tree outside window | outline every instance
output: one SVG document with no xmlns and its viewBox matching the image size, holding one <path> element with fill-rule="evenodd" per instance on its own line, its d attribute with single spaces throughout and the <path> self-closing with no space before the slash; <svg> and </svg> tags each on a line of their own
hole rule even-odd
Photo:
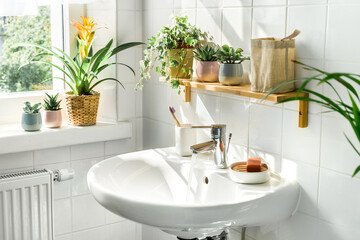
<svg viewBox="0 0 360 240">
<path fill-rule="evenodd" d="M 0 92 L 13 92 L 26 91 L 47 90 L 52 89 L 52 69 L 50 66 L 43 64 L 32 64 L 24 66 L 19 71 L 19 67 L 27 63 L 30 56 L 35 56 L 42 52 L 37 48 L 14 47 L 14 44 L 19 43 L 36 43 L 47 47 L 51 47 L 51 33 L 50 6 L 41 6 L 37 16 L 6 16 L 0 17 Z M 51 62 L 51 56 L 45 60 Z"/>
</svg>

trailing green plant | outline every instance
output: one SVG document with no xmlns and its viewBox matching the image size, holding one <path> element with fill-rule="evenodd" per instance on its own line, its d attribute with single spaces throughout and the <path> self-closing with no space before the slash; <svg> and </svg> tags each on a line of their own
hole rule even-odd
<svg viewBox="0 0 360 240">
<path fill-rule="evenodd" d="M 114 78 L 107 78 L 99 79 L 99 74 L 112 65 L 122 65 L 130 69 L 135 76 L 134 70 L 129 66 L 123 63 L 119 63 L 115 62 L 111 63 L 107 62 L 111 57 L 124 50 L 133 47 L 143 44 L 142 42 L 131 42 L 122 44 L 110 50 L 113 40 L 109 41 L 106 46 L 93 53 L 92 44 L 95 31 L 91 29 L 96 25 L 91 18 L 82 18 L 84 23 L 82 24 L 78 22 L 73 24 L 78 30 L 79 35 L 77 38 L 78 42 L 76 58 L 71 58 L 67 53 L 56 47 L 50 48 L 40 44 L 30 43 L 23 43 L 15 45 L 15 47 L 35 47 L 43 50 L 43 52 L 32 57 L 26 65 L 33 63 L 42 64 L 46 64 L 54 67 L 64 73 L 65 77 L 51 77 L 54 78 L 63 80 L 71 89 L 74 95 L 91 95 L 95 93 L 94 88 L 99 84 L 106 81 L 116 81 L 122 86 L 123 86 L 121 82 Z M 57 65 L 51 62 L 45 61 L 41 59 L 43 57 L 52 57 L 58 59 L 63 65 Z"/>
<path fill-rule="evenodd" d="M 54 111 L 62 109 L 60 107 L 60 105 L 62 100 L 57 100 L 59 93 L 58 93 L 55 95 L 50 95 L 46 93 L 45 93 L 47 97 L 48 98 L 44 98 L 44 102 L 43 106 L 45 110 Z"/>
<path fill-rule="evenodd" d="M 169 67 L 180 67 L 177 76 L 182 72 L 186 72 L 189 71 L 188 74 L 192 74 L 192 67 L 188 70 L 184 68 L 184 60 L 186 59 L 187 53 L 186 48 L 195 47 L 201 44 L 201 42 L 206 42 L 213 39 L 207 32 L 203 32 L 195 26 L 190 24 L 187 16 L 182 17 L 180 16 L 172 16 L 173 25 L 162 27 L 157 35 L 150 38 L 148 44 L 147 48 L 144 52 L 144 59 L 140 63 L 141 74 L 140 75 L 140 80 L 137 85 L 138 88 L 143 88 L 143 79 L 150 79 L 151 75 L 150 72 L 158 61 L 159 63 L 155 69 L 162 76 L 168 81 L 170 80 L 170 76 L 167 75 L 166 70 Z M 171 87 L 173 88 L 178 89 L 180 85 L 178 78 L 176 78 L 171 80 Z M 172 49 L 179 49 L 179 52 L 176 57 L 169 56 L 168 50 Z"/>
<path fill-rule="evenodd" d="M 204 47 L 197 47 L 196 50 L 193 50 L 194 55 L 193 57 L 199 61 L 217 61 L 216 52 L 217 54 L 218 49 L 217 47 L 209 46 L 211 45 L 207 45 Z"/>
<path fill-rule="evenodd" d="M 229 47 L 228 45 L 223 45 L 216 54 L 217 60 L 222 63 L 229 64 L 239 64 L 246 60 L 250 60 L 250 58 L 248 57 L 244 57 L 242 54 L 243 50 L 240 48 L 236 49 L 236 51 L 233 47 Z"/>
<path fill-rule="evenodd" d="M 327 112 L 335 112 L 339 114 L 349 123 L 356 137 L 357 141 L 356 143 L 351 141 L 348 136 L 344 133 L 347 140 L 360 158 L 360 153 L 357 146 L 360 144 L 360 98 L 357 90 L 360 86 L 360 75 L 351 73 L 338 73 L 340 72 L 331 73 L 321 70 L 297 61 L 293 61 L 296 63 L 302 65 L 305 69 L 316 72 L 316 75 L 303 79 L 298 79 L 282 83 L 277 86 L 268 93 L 266 97 L 281 87 L 294 82 L 302 82 L 297 90 L 297 95 L 279 102 L 282 103 L 300 100 L 317 103 L 330 111 Z M 331 98 L 319 92 L 305 88 L 312 82 L 317 82 L 317 85 L 327 85 L 335 94 L 336 98 Z M 344 101 L 339 93 L 340 86 L 345 89 L 350 100 L 350 104 Z M 300 97 L 298 93 L 305 92 L 313 95 L 309 97 Z M 353 177 L 360 172 L 360 163 L 354 171 Z M 334 84 L 339 84 L 339 86 L 335 86 Z"/>
<path fill-rule="evenodd" d="M 39 112 L 41 108 L 41 103 L 37 103 L 33 105 L 31 105 L 31 103 L 27 101 L 23 104 L 25 104 L 25 108 L 24 106 L 23 111 L 26 113 L 32 114 L 37 113 L 39 113 Z"/>
</svg>

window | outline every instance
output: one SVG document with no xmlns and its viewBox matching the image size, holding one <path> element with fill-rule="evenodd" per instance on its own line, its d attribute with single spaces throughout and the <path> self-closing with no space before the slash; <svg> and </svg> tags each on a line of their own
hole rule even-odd
<svg viewBox="0 0 360 240">
<path fill-rule="evenodd" d="M 42 52 L 43 51 L 37 48 L 14 47 L 14 43 L 36 43 L 47 47 L 56 46 L 63 49 L 63 37 L 62 30 L 63 22 L 62 13 L 61 5 L 56 6 L 52 5 L 41 5 L 39 6 L 32 4 L 33 5 L 18 7 L 25 11 L 15 11 L 13 15 L 0 12 L 0 93 L 31 91 L 50 90 L 54 89 L 54 84 L 58 90 L 60 84 L 53 81 L 53 76 L 60 74 L 50 66 L 42 63 L 25 65 L 30 58 Z M 38 58 L 50 62 L 52 61 L 51 57 L 47 58 L 43 56 Z M 0 1 L 0 8 L 6 8 L 6 2 Z M 54 35 L 52 32 L 55 28 L 58 32 L 61 25 L 59 34 Z M 56 36 L 56 40 L 51 38 Z M 24 67 L 19 69 L 20 65 Z M 10 16 L 4 16 L 5 14 Z"/>
</svg>

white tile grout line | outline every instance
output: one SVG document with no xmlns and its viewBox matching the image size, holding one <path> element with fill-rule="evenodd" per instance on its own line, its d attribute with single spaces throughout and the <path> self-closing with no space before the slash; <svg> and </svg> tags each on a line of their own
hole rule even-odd
<svg viewBox="0 0 360 240">
<path fill-rule="evenodd" d="M 319 139 L 319 162 L 318 177 L 316 203 L 317 209 L 319 206 L 319 201 L 320 183 L 321 166 L 322 146 L 323 142 L 322 141 L 322 136 L 323 128 L 322 130 L 323 122 L 323 115 L 321 112 L 320 117 L 320 134 Z M 322 66 L 324 69 L 325 65 L 326 52 L 327 38 L 328 31 L 329 11 L 329 0 L 327 0 L 325 23 L 325 32 L 324 49 Z M 321 90 L 323 93 L 324 88 L 322 85 L 322 90 Z M 321 105 L 321 111 L 323 111 L 323 107 Z"/>
</svg>

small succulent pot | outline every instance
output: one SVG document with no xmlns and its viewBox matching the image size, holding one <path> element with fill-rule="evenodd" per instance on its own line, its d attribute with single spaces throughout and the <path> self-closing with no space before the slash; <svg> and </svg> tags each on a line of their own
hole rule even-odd
<svg viewBox="0 0 360 240">
<path fill-rule="evenodd" d="M 208 82 L 218 82 L 219 80 L 219 63 L 216 61 L 196 61 L 196 76 L 195 76 L 197 81 Z"/>
<path fill-rule="evenodd" d="M 44 110 L 43 113 L 43 118 L 45 126 L 49 128 L 57 128 L 61 127 L 62 123 L 62 113 L 60 109 L 58 110 Z"/>
<path fill-rule="evenodd" d="M 226 85 L 239 85 L 244 83 L 244 79 L 243 77 L 244 73 L 243 72 L 243 68 L 241 63 L 236 63 L 232 64 L 228 63 L 221 63 L 220 67 L 219 76 L 219 80 L 221 84 Z"/>
<path fill-rule="evenodd" d="M 22 113 L 22 128 L 26 131 L 38 131 L 41 129 L 42 125 L 42 121 L 41 114 L 39 113 L 24 113 L 26 112 Z"/>
</svg>

